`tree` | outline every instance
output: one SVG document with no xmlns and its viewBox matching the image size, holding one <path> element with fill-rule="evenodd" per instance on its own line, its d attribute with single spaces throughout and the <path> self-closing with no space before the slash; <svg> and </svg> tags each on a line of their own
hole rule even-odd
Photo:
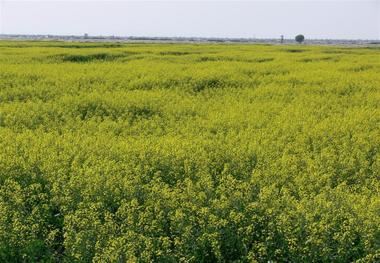
<svg viewBox="0 0 380 263">
<path fill-rule="evenodd" d="M 295 38 L 296 41 L 301 44 L 305 39 L 305 38 L 301 33 L 299 36 L 298 34 Z"/>
</svg>

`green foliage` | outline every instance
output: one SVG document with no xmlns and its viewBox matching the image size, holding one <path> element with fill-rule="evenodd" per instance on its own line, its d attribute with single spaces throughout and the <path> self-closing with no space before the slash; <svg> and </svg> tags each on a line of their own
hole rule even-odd
<svg viewBox="0 0 380 263">
<path fill-rule="evenodd" d="M 253 45 L 138 44 L 39 42 L 0 42 L 0 262 L 356 262 L 377 262 L 380 255 L 380 71 L 379 50 L 367 48 L 261 46 Z"/>
<path fill-rule="evenodd" d="M 305 37 L 304 36 L 300 34 L 301 35 L 297 35 L 295 38 L 296 42 L 301 43 L 305 40 Z"/>
</svg>

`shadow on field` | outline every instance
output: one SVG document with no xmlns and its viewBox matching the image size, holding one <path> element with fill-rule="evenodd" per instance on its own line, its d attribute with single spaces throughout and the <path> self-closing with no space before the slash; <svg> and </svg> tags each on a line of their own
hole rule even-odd
<svg viewBox="0 0 380 263">
<path fill-rule="evenodd" d="M 96 53 L 98 54 L 82 55 L 62 55 L 56 56 L 57 59 L 62 61 L 65 62 L 70 62 L 79 63 L 97 61 L 112 61 L 121 57 L 123 57 L 123 55 L 119 55 L 106 53 Z"/>
<path fill-rule="evenodd" d="M 309 50 L 301 49 L 283 49 L 284 52 L 291 53 L 301 53 L 306 52 Z"/>
<path fill-rule="evenodd" d="M 34 60 L 36 60 L 40 62 L 53 62 L 57 63 L 64 62 L 78 63 L 101 62 L 105 62 L 117 60 L 122 59 L 129 59 L 135 55 L 139 52 L 135 52 L 125 51 L 121 53 L 107 53 L 105 52 L 89 54 L 62 54 L 52 55 L 45 57 L 38 57 Z"/>
<path fill-rule="evenodd" d="M 297 61 L 300 62 L 307 63 L 314 62 L 337 62 L 341 59 L 338 57 L 321 57 L 319 58 L 304 58 Z"/>
<path fill-rule="evenodd" d="M 251 59 L 235 57 L 226 57 L 202 56 L 198 58 L 197 57 L 197 62 L 236 62 L 255 63 L 262 63 L 274 61 L 274 58 L 257 58 Z"/>
</svg>

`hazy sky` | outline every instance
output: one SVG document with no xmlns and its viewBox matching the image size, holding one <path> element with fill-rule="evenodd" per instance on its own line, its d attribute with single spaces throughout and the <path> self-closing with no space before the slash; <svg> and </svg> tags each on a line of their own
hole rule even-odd
<svg viewBox="0 0 380 263">
<path fill-rule="evenodd" d="M 302 33 L 309 38 L 362 39 L 380 39 L 380 0 L 358 0 L 354 1 L 334 0 L 263 1 L 252 0 L 238 1 L 186 1 L 182 0 L 162 1 L 158 0 L 146 1 L 115 0 L 111 1 L 68 0 L 64 1 L 52 0 L 45 1 L 27 0 L 1 0 L 0 27 L 2 33 L 11 34 L 72 34 L 81 35 L 85 33 L 92 35 L 152 36 L 238 37 L 277 38 L 282 34 L 291 39 L 298 33 Z"/>
</svg>

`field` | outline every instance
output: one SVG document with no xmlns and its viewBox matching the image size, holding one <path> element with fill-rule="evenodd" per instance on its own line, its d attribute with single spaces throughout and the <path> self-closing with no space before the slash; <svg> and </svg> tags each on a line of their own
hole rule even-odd
<svg viewBox="0 0 380 263">
<path fill-rule="evenodd" d="M 41 42 L 1 42 L 0 47 L 0 262 L 357 262 L 380 262 L 380 49 L 289 45 L 284 46 L 219 44 L 176 44 Z"/>
</svg>

